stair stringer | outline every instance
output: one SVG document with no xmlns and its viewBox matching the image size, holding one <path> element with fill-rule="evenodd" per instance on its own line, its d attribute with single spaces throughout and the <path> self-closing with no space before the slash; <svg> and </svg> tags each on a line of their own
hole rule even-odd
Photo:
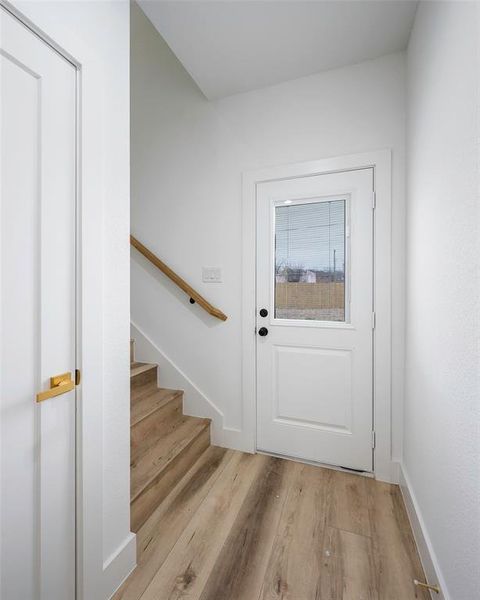
<svg viewBox="0 0 480 600">
<path fill-rule="evenodd" d="M 184 390 L 183 412 L 185 415 L 211 419 L 211 444 L 239 450 L 245 450 L 241 430 L 225 426 L 223 413 L 156 344 L 135 323 L 131 321 L 131 338 L 135 340 L 135 361 L 158 364 L 159 387 Z"/>
</svg>

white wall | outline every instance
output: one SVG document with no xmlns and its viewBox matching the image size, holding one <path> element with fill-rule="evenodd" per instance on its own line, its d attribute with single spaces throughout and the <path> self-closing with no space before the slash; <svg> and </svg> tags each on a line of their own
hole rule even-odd
<svg viewBox="0 0 480 600">
<path fill-rule="evenodd" d="M 445 597 L 454 600 L 471 600 L 478 597 L 480 585 L 480 451 L 479 434 L 480 412 L 479 347 L 479 253 L 478 122 L 480 67 L 477 45 L 479 38 L 478 4 L 458 2 L 424 2 L 419 7 L 408 51 L 408 168 L 406 378 L 403 468 L 417 507 Z"/>
<path fill-rule="evenodd" d="M 243 171 L 267 166 L 386 148 L 393 149 L 393 325 L 394 423 L 400 423 L 403 369 L 404 144 L 405 122 L 404 54 L 398 54 L 209 103 L 137 5 L 132 6 L 131 100 L 132 104 L 132 232 L 159 256 L 230 317 L 224 324 L 209 317 L 134 253 L 131 273 L 132 319 L 189 377 L 224 414 L 226 427 L 241 428 L 241 175 Z M 201 265 L 223 267 L 224 284 L 201 284 Z M 396 430 L 394 440 L 394 456 L 400 456 L 401 433 Z"/>
<path fill-rule="evenodd" d="M 16 0 L 13 5 L 77 61 L 81 64 L 81 209 L 79 214 L 82 242 L 79 256 L 82 272 L 81 301 L 79 330 L 82 343 L 79 359 L 83 374 L 79 419 L 83 440 L 79 447 L 79 465 L 81 469 L 80 504 L 83 520 L 79 521 L 80 542 L 80 576 L 84 600 L 103 600 L 109 597 L 135 563 L 135 540 L 129 524 L 129 267 L 129 0 L 53 2 L 37 2 Z"/>
</svg>

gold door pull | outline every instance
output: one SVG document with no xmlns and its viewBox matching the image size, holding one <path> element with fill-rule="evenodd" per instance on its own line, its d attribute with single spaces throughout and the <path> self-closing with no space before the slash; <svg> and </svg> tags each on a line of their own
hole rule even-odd
<svg viewBox="0 0 480 600">
<path fill-rule="evenodd" d="M 50 389 L 48 390 L 37 393 L 36 398 L 36 402 L 41 402 L 50 398 L 69 392 L 75 388 L 75 384 L 73 380 L 71 372 L 67 372 L 50 378 Z"/>
</svg>

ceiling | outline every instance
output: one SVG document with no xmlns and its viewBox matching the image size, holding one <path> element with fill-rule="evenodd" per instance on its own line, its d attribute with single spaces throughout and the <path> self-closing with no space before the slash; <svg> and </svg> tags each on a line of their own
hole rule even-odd
<svg viewBox="0 0 480 600">
<path fill-rule="evenodd" d="M 313 0 L 309 1 L 297 0 L 244 0 L 228 1 L 138 0 L 141 7 L 208 99 L 213 99 L 251 90 L 373 58 L 405 49 L 414 20 L 417 2 L 413 0 Z"/>
</svg>

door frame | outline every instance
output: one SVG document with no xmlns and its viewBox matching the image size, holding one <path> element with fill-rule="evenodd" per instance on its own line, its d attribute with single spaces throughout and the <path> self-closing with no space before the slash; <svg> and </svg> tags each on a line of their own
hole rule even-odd
<svg viewBox="0 0 480 600">
<path fill-rule="evenodd" d="M 96 58 L 86 53 L 78 59 L 60 45 L 39 26 L 8 0 L 0 0 L 0 7 L 13 16 L 43 42 L 73 66 L 76 72 L 75 141 L 75 339 L 76 369 L 80 369 L 82 385 L 75 387 L 76 422 L 75 463 L 75 599 L 84 600 L 92 593 L 98 593 L 104 586 L 101 567 L 102 563 L 102 497 L 101 493 L 102 463 L 101 457 L 103 440 L 102 425 L 102 365 L 101 313 L 103 309 L 102 291 L 98 284 L 102 276 L 102 265 L 93 260 L 93 254 L 100 252 L 103 241 L 98 210 L 88 209 L 85 197 L 91 195 L 92 185 L 86 180 L 85 155 L 85 122 L 82 118 L 82 100 L 85 94 L 84 70 Z M 82 243 L 85 238 L 90 238 L 90 244 Z M 95 179 L 93 188 L 101 182 Z M 84 368 L 88 370 L 85 377 Z"/>
<path fill-rule="evenodd" d="M 256 190 L 258 184 L 270 181 L 303 177 L 369 168 L 374 168 L 374 193 L 372 200 L 374 221 L 373 266 L 373 297 L 375 316 L 375 326 L 373 332 L 373 428 L 375 432 L 374 465 L 374 475 L 376 479 L 397 484 L 397 475 L 391 452 L 391 317 L 392 310 L 391 269 L 392 265 L 391 254 L 391 149 L 376 151 L 264 168 L 243 173 L 242 214 L 242 407 L 244 446 L 249 452 L 256 452 L 257 423 L 256 414 L 257 403 L 256 392 L 256 248 Z"/>
<path fill-rule="evenodd" d="M 127 45 L 129 4 L 123 0 L 107 10 L 99 11 L 100 18 L 117 18 L 118 36 L 112 36 L 122 54 L 102 53 L 99 59 L 101 37 L 98 28 L 94 29 L 92 40 L 85 33 L 88 18 L 76 24 L 70 10 L 60 6 L 58 15 L 42 2 L 25 2 L 21 0 L 0 0 L 0 4 L 78 68 L 78 142 L 77 203 L 78 243 L 77 367 L 82 370 L 82 382 L 77 391 L 77 600 L 94 600 L 111 596 L 136 565 L 136 537 L 129 528 L 129 439 L 127 426 L 129 411 L 129 313 L 128 290 L 129 240 L 128 236 L 129 170 L 128 120 L 124 119 L 127 108 L 128 49 Z M 104 490 L 103 484 L 113 452 L 104 452 L 104 438 L 113 427 L 116 437 L 115 459 L 122 476 Z M 109 102 L 120 92 L 120 113 L 108 110 Z M 118 273 L 110 270 L 113 256 L 122 263 Z M 120 65 L 123 76 L 107 77 L 110 70 Z M 116 420 L 114 427 L 108 418 L 114 409 Z M 110 317 L 112 301 L 115 305 L 115 318 Z M 116 227 L 109 224 L 112 217 L 118 220 Z M 80 13 L 88 17 L 90 9 Z"/>
<path fill-rule="evenodd" d="M 75 71 L 75 189 L 74 210 L 75 218 L 74 233 L 75 237 L 73 241 L 75 262 L 74 287 L 75 309 L 75 330 L 74 334 L 75 366 L 82 374 L 82 346 L 81 317 L 83 312 L 82 307 L 82 283 L 81 256 L 82 250 L 81 203 L 81 114 L 80 110 L 81 72 L 81 65 L 67 52 L 11 4 L 5 0 L 0 0 L 0 9 L 8 13 L 20 23 L 42 42 L 48 46 L 63 59 L 72 65 Z M 82 387 L 75 386 L 75 481 L 75 563 L 74 567 L 75 589 L 75 597 L 79 600 L 80 579 L 79 575 L 82 571 L 82 565 L 79 558 L 82 538 L 80 530 L 81 516 L 80 508 L 82 504 L 80 498 L 83 481 L 83 475 L 81 454 L 83 436 L 81 430 L 81 413 Z M 78 377 L 75 371 L 74 378 Z"/>
</svg>

